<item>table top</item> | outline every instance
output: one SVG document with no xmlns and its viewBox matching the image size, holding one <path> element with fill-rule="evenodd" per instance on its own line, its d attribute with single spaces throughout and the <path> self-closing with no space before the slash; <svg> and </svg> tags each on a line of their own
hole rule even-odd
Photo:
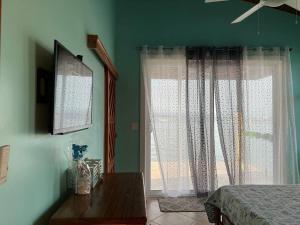
<svg viewBox="0 0 300 225">
<path fill-rule="evenodd" d="M 143 175 L 140 173 L 118 173 L 114 174 L 108 174 L 104 175 L 102 183 L 97 185 L 90 195 L 71 195 L 62 205 L 52 217 L 50 221 L 50 225 L 67 225 L 74 224 L 78 225 L 95 224 L 146 224 L 147 218 L 146 219 L 145 199 L 143 179 Z"/>
</svg>

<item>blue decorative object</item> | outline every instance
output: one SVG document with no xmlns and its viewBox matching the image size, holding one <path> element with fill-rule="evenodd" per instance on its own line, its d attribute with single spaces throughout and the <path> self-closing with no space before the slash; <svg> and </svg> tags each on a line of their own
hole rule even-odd
<svg viewBox="0 0 300 225">
<path fill-rule="evenodd" d="M 83 156 L 87 151 L 88 145 L 79 145 L 73 144 L 72 147 L 72 152 L 73 160 L 79 160 L 83 158 Z"/>
</svg>

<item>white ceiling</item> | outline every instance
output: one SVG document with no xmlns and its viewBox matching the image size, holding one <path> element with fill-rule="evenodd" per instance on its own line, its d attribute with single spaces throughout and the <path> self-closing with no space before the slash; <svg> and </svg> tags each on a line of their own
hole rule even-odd
<svg viewBox="0 0 300 225">
<path fill-rule="evenodd" d="M 300 10 L 300 0 L 289 0 L 285 3 L 288 5 L 296 9 Z"/>
</svg>

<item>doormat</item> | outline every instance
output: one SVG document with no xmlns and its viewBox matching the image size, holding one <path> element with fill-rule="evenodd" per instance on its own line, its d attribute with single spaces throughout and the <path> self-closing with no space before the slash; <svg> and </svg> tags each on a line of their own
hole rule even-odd
<svg viewBox="0 0 300 225">
<path fill-rule="evenodd" d="M 167 197 L 165 198 L 159 198 L 158 201 L 160 209 L 160 211 L 165 212 L 204 212 L 205 210 L 204 204 L 207 198 L 187 197 Z"/>
</svg>

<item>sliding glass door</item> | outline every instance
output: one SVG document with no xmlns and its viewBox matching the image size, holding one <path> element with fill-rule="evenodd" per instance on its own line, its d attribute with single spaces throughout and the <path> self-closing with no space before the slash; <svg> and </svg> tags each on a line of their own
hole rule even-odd
<svg viewBox="0 0 300 225">
<path fill-rule="evenodd" d="M 162 195 L 164 189 L 164 185 L 166 185 L 170 193 L 180 190 L 179 192 L 184 195 L 189 195 L 193 194 L 193 186 L 190 172 L 188 152 L 187 142 L 186 119 L 185 82 L 172 79 L 151 79 L 151 98 L 153 118 L 155 116 L 155 132 L 151 126 L 147 105 L 144 111 L 145 119 L 145 167 L 147 195 L 158 196 Z M 215 138 L 217 179 L 219 186 L 228 185 L 229 183 L 219 138 L 216 117 L 215 119 Z M 160 135 L 158 138 L 164 142 L 158 142 L 161 146 L 157 146 L 154 132 Z M 160 148 L 159 152 L 157 147 Z"/>
<path fill-rule="evenodd" d="M 192 183 L 190 174 L 188 153 L 186 137 L 185 92 L 185 83 L 181 80 L 168 78 L 164 79 L 159 79 L 155 78 L 151 80 L 151 92 L 152 118 L 155 123 L 155 128 L 151 127 L 150 118 L 146 118 L 146 127 L 148 128 L 145 133 L 146 144 L 146 160 L 148 179 L 147 181 L 150 195 L 160 195 L 163 191 L 167 191 L 169 195 L 176 195 L 180 194 L 189 195 L 192 191 Z"/>
<path fill-rule="evenodd" d="M 169 189 L 177 190 L 183 182 L 188 185 L 191 194 L 193 191 L 193 187 L 189 167 L 188 151 L 185 136 L 186 123 L 185 116 L 185 101 L 180 102 L 176 100 L 179 94 L 185 98 L 185 83 L 177 80 L 169 79 L 151 79 L 151 101 L 153 104 L 153 115 L 156 119 L 156 131 L 164 141 L 158 154 L 156 145 L 154 132 L 151 126 L 148 110 L 144 110 L 146 127 L 145 132 L 145 167 L 147 190 L 148 195 L 161 195 L 165 182 Z M 273 149 L 273 99 L 272 76 L 267 76 L 260 79 L 242 81 L 242 88 L 245 89 L 243 100 L 243 124 L 242 129 L 243 143 L 243 155 L 240 159 L 240 164 L 243 171 L 243 183 L 248 184 L 271 184 L 275 183 L 274 170 L 276 170 L 276 156 Z M 230 184 L 221 147 L 219 133 L 216 116 L 214 116 L 214 127 L 217 179 L 218 187 Z M 161 93 L 168 87 L 167 95 Z M 178 132 L 179 127 L 183 132 Z M 177 109 L 183 109 L 180 113 Z M 256 98 L 260 96 L 260 101 Z M 241 118 L 236 118 L 236 120 L 241 120 Z M 182 104 L 181 108 L 177 105 Z M 242 152 L 237 151 L 239 155 Z"/>
</svg>

